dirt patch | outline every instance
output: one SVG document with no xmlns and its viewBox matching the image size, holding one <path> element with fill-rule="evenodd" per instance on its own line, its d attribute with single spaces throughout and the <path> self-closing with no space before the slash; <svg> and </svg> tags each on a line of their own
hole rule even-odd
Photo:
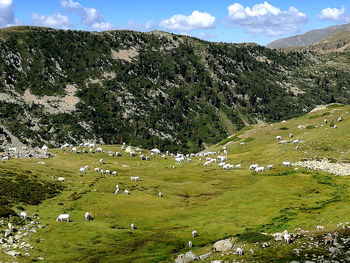
<svg viewBox="0 0 350 263">
<path fill-rule="evenodd" d="M 23 96 L 24 101 L 29 104 L 33 103 L 34 104 L 38 104 L 44 107 L 47 112 L 52 113 L 62 113 L 75 111 L 76 107 L 75 109 L 76 104 L 80 101 L 78 97 L 75 96 L 76 90 L 77 90 L 75 86 L 73 85 L 67 85 L 66 88 L 66 96 L 62 97 L 63 98 L 52 96 L 48 96 L 38 97 L 32 94 L 31 93 L 29 89 L 26 90 Z"/>
<path fill-rule="evenodd" d="M 127 61 L 127 62 L 131 62 L 133 58 L 137 57 L 139 53 L 138 52 L 135 48 L 131 48 L 127 50 L 121 50 L 117 52 L 118 51 L 112 50 L 111 49 L 113 59 L 119 59 Z"/>
</svg>

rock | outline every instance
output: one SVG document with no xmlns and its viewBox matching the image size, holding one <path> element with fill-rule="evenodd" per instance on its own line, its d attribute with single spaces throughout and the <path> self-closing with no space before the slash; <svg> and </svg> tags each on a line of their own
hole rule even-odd
<svg viewBox="0 0 350 263">
<path fill-rule="evenodd" d="M 178 255 L 179 256 L 175 259 L 175 263 L 185 263 L 186 262 L 185 259 L 185 254 L 182 254 Z"/>
<path fill-rule="evenodd" d="M 16 257 L 17 256 L 21 256 L 21 252 L 16 251 L 13 250 L 5 252 L 5 254 Z"/>
<path fill-rule="evenodd" d="M 330 247 L 329 250 L 329 252 L 332 252 L 330 253 L 336 255 L 337 254 L 341 254 L 341 252 L 338 248 L 334 247 Z"/>
<path fill-rule="evenodd" d="M 221 241 L 217 241 L 213 246 L 214 249 L 218 252 L 225 252 L 233 248 L 233 245 L 231 241 L 227 240 L 219 240 Z"/>
<path fill-rule="evenodd" d="M 199 258 L 194 252 L 190 251 L 185 254 L 185 258 L 186 262 L 189 262 L 193 260 L 200 260 Z"/>
<path fill-rule="evenodd" d="M 211 252 L 204 254 L 199 256 L 199 259 L 202 260 L 203 260 L 210 257 L 211 256 Z"/>
<path fill-rule="evenodd" d="M 5 238 L 10 236 L 11 234 L 11 230 L 9 229 L 5 229 L 5 233 L 4 236 Z"/>
</svg>

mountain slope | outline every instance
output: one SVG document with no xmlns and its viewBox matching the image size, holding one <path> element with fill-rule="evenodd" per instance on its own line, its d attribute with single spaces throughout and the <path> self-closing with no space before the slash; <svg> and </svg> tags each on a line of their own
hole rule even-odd
<svg viewBox="0 0 350 263">
<path fill-rule="evenodd" d="M 342 25 L 337 25 L 329 27 L 323 29 L 313 30 L 303 34 L 289 37 L 276 40 L 266 45 L 266 47 L 271 48 L 276 48 L 297 47 L 301 47 L 311 45 L 315 43 L 323 40 L 334 35 L 344 32 L 349 32 L 350 30 L 350 24 L 346 24 Z"/>
<path fill-rule="evenodd" d="M 155 147 L 186 152 L 198 151 L 225 138 L 231 132 L 260 121 L 277 121 L 301 115 L 319 104 L 334 102 L 350 103 L 348 83 L 346 77 L 348 69 L 335 69 L 324 63 L 317 53 L 308 51 L 294 52 L 276 51 L 253 44 L 239 44 L 211 43 L 189 37 L 160 32 L 143 33 L 128 31 L 89 32 L 30 27 L 17 27 L 0 30 L 0 111 L 1 129 L 0 142 L 4 148 L 10 145 L 18 145 L 13 138 L 17 138 L 21 143 L 33 146 L 45 145 L 58 146 L 66 142 L 74 144 L 86 140 L 109 144 L 126 142 L 149 148 Z M 315 67 L 321 72 L 315 74 Z"/>
<path fill-rule="evenodd" d="M 15 233 L 15 243 L 7 242 L 5 237 L 0 256 L 0 262 L 11 262 L 14 257 L 4 254 L 10 250 L 20 251 L 23 256 L 15 259 L 23 263 L 39 261 L 38 257 L 43 257 L 45 262 L 173 262 L 178 255 L 193 250 L 198 256 L 210 252 L 210 257 L 202 262 L 210 262 L 217 260 L 255 262 L 290 262 L 294 260 L 304 262 L 322 256 L 322 260 L 332 260 L 333 252 L 330 245 L 324 246 L 322 235 L 329 233 L 340 223 L 348 225 L 350 190 L 349 176 L 336 176 L 321 170 L 321 165 L 310 169 L 299 166 L 282 166 L 283 161 L 294 163 L 301 161 L 323 161 L 328 165 L 345 164 L 350 174 L 350 113 L 350 106 L 333 104 L 285 122 L 252 125 L 234 134 L 231 141 L 214 146 L 208 150 L 221 151 L 226 145 L 227 153 L 225 163 L 240 166 L 226 171 L 213 162 L 210 166 L 203 166 L 205 156 L 191 156 L 192 161 L 176 164 L 173 155 L 163 159 L 160 155 L 151 156 L 150 161 L 142 161 L 139 156 L 133 157 L 123 151 L 120 145 L 102 145 L 104 153 L 76 153 L 59 149 L 49 149 L 57 157 L 43 160 L 12 158 L 0 166 L 1 199 L 0 213 L 7 207 L 18 213 L 24 208 L 31 219 L 24 221 L 14 216 L 10 219 L 4 219 L 0 227 L 0 238 L 4 236 L 8 221 L 14 222 L 17 229 L 22 229 L 25 222 L 31 227 Z M 232 236 L 235 248 L 224 254 L 213 251 L 212 247 L 215 242 Z M 348 255 L 348 235 L 344 241 L 338 228 L 336 260 L 344 260 Z M 301 232 L 301 228 L 307 232 L 293 236 L 294 243 L 288 245 L 282 240 L 276 241 L 269 235 L 287 230 L 291 233 Z M 69 212 L 71 222 L 56 222 L 57 215 Z M 265 167 L 265 171 L 257 173 L 248 168 L 255 163 Z M 118 175 L 96 172 L 94 167 L 117 171 Z M 243 247 L 245 251 L 243 257 L 233 253 L 237 247 Z M 117 184 L 121 191 L 128 189 L 130 194 L 114 194 Z M 91 213 L 94 220 L 87 222 L 84 217 L 86 211 Z M 86 166 L 90 167 L 85 174 L 78 173 L 79 167 Z M 276 136 L 281 136 L 287 143 L 279 145 Z M 108 153 L 120 151 L 123 156 L 115 157 Z M 131 181 L 129 176 L 139 176 L 141 181 Z M 317 225 L 325 226 L 325 231 L 315 231 Z M 268 248 L 262 248 L 262 243 L 270 240 Z M 198 230 L 198 236 L 193 239 L 192 230 Z M 150 156 L 150 151 L 142 150 L 142 154 Z M 135 223 L 136 229 L 130 229 L 130 223 Z M 314 233 L 322 237 L 312 240 Z M 194 243 L 192 248 L 187 247 L 190 240 Z M 266 169 L 269 164 L 273 164 L 273 170 Z M 25 239 L 30 248 L 22 246 Z M 104 164 L 99 163 L 100 158 L 104 158 Z M 58 177 L 64 177 L 65 181 L 59 181 Z M 163 197 L 158 196 L 159 191 L 163 192 Z M 40 224 L 31 224 L 32 219 Z M 24 254 L 27 249 L 29 255 Z"/>
</svg>

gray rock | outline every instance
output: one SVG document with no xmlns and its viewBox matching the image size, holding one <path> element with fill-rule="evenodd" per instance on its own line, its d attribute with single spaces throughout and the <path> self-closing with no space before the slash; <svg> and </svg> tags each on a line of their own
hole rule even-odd
<svg viewBox="0 0 350 263">
<path fill-rule="evenodd" d="M 200 260 L 200 259 L 194 252 L 190 251 L 185 254 L 185 258 L 190 261 L 195 260 Z"/>
<path fill-rule="evenodd" d="M 185 254 L 182 254 L 178 255 L 179 256 L 175 259 L 175 263 L 185 263 L 186 262 L 185 259 Z"/>
<path fill-rule="evenodd" d="M 203 260 L 210 257 L 211 256 L 211 252 L 204 254 L 199 256 L 199 259 L 202 260 Z"/>
<path fill-rule="evenodd" d="M 219 240 L 221 241 L 217 241 L 213 246 L 214 249 L 218 252 L 225 252 L 231 250 L 233 247 L 233 245 L 231 241 L 227 240 Z"/>
</svg>

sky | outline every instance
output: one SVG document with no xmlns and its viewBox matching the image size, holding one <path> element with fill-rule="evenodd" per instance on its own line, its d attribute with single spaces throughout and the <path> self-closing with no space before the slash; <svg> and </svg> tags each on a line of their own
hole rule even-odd
<svg viewBox="0 0 350 263">
<path fill-rule="evenodd" d="M 233 43 L 254 42 L 264 46 L 274 40 L 334 25 L 350 23 L 350 0 L 298 0 L 280 1 L 272 0 L 268 1 L 238 0 L 175 0 L 170 1 L 162 0 L 52 0 L 0 0 L 0 28 L 18 25 L 25 25 L 44 26 L 63 29 L 72 29 L 94 31 L 115 30 L 124 29 L 148 32 L 154 30 L 161 30 L 178 34 L 184 34 L 215 42 L 226 42 Z"/>
</svg>

